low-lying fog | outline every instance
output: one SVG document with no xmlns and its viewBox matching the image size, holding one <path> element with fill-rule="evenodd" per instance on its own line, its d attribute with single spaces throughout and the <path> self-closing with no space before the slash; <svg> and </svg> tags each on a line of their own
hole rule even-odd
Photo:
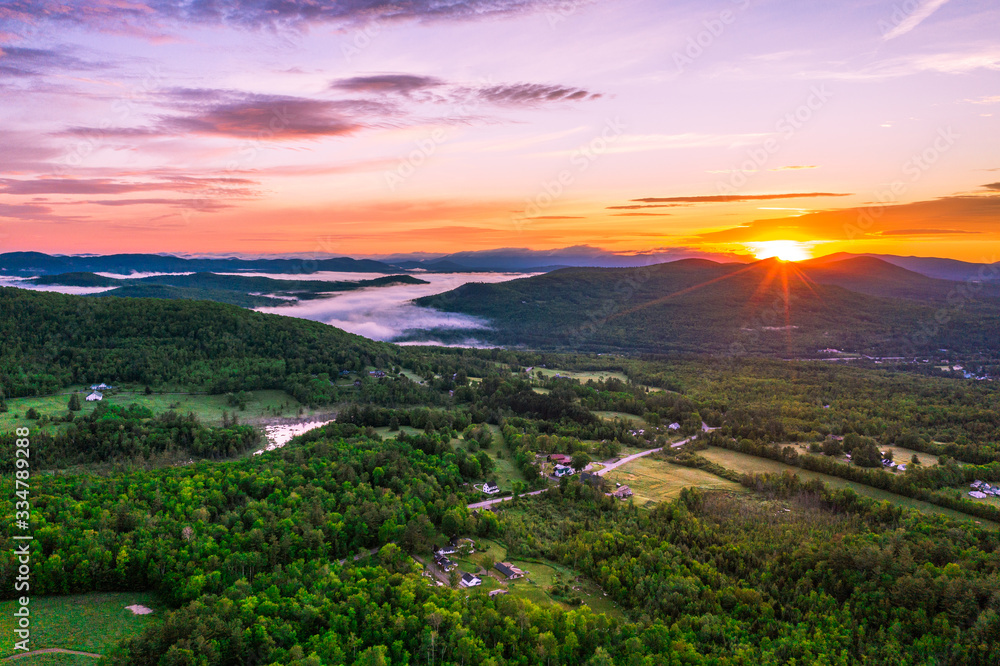
<svg viewBox="0 0 1000 666">
<path fill-rule="evenodd" d="M 412 275 L 430 283 L 422 285 L 400 285 L 365 289 L 337 294 L 321 300 L 302 301 L 290 306 L 263 308 L 259 311 L 299 317 L 323 322 L 375 340 L 391 341 L 410 331 L 438 329 L 488 329 L 488 322 L 479 318 L 460 314 L 446 313 L 413 305 L 410 301 L 425 296 L 445 292 L 469 282 L 502 282 L 533 275 L 526 274 L 471 273 L 439 274 L 417 273 Z M 293 276 L 298 279 L 313 279 L 330 280 L 345 279 L 342 273 L 323 273 L 304 276 Z M 381 274 L 351 274 L 350 280 L 374 279 Z M 479 344 L 477 340 L 471 339 L 464 343 L 473 346 Z M 285 278 L 293 277 L 267 274 L 266 277 Z"/>
<path fill-rule="evenodd" d="M 333 294 L 328 298 L 301 301 L 289 306 L 258 308 L 259 311 L 303 318 L 323 322 L 375 340 L 392 341 L 410 332 L 422 330 L 486 329 L 489 325 L 487 321 L 467 315 L 440 312 L 434 309 L 417 307 L 410 302 L 414 299 L 448 291 L 468 282 L 502 282 L 530 276 L 535 273 L 512 274 L 508 273 L 412 273 L 416 277 L 430 284 L 375 287 Z M 290 280 L 356 281 L 386 277 L 380 273 L 317 272 L 310 274 L 234 273 L 233 275 L 258 276 Z M 0 286 L 13 286 L 43 291 L 54 291 L 70 294 L 93 294 L 107 291 L 113 287 L 77 287 L 53 285 L 36 285 L 25 282 L 24 278 L 0 277 Z M 130 276 L 100 273 L 109 277 L 143 277 L 161 274 L 152 273 Z M 471 346 L 477 346 L 481 343 L 473 337 L 461 343 Z M 436 343 L 432 336 L 422 343 Z"/>
</svg>

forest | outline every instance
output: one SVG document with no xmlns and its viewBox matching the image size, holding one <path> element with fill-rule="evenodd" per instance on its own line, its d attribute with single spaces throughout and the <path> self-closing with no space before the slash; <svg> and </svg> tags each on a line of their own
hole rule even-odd
<svg viewBox="0 0 1000 666">
<path fill-rule="evenodd" d="M 994 664 L 1000 644 L 1000 512 L 954 491 L 973 480 L 1000 481 L 1000 413 L 994 383 L 922 374 L 904 365 L 852 366 L 746 357 L 650 357 L 393 346 L 367 340 L 318 323 L 257 313 L 217 303 L 78 297 L 0 289 L 2 409 L 18 409 L 20 399 L 99 381 L 156 391 L 169 387 L 240 396 L 267 388 L 333 410 L 337 419 L 260 456 L 261 432 L 232 415 L 211 426 L 192 415 L 109 400 L 84 414 L 69 400 L 64 411 L 35 416 L 59 427 L 31 434 L 33 595 L 142 591 L 157 595 L 158 619 L 105 654 L 102 663 L 127 665 L 540 664 Z M 538 462 L 551 453 L 567 454 L 576 469 L 663 447 L 647 460 L 667 474 L 689 468 L 733 483 L 725 490 L 687 488 L 649 503 L 611 498 L 614 484 L 575 474 L 554 481 Z M 437 579 L 431 553 L 456 537 L 503 545 L 508 559 L 566 571 L 564 578 L 493 596 L 484 588 L 463 588 L 445 575 Z M 949 509 L 963 518 L 931 514 L 789 474 L 741 473 L 704 457 L 710 451 L 732 451 Z M 1 484 L 9 494 L 22 437 L 0 432 Z M 10 525 L 0 535 L 0 580 L 9 599 L 17 566 Z M 892 471 L 880 459 L 893 447 L 920 454 L 926 462 Z M 503 482 L 506 502 L 480 509 L 482 481 Z M 600 611 L 580 597 L 583 586 L 605 599 Z"/>
</svg>

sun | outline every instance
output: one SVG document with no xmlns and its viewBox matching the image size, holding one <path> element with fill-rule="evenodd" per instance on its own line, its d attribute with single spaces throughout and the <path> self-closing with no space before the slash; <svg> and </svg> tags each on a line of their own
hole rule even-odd
<svg viewBox="0 0 1000 666">
<path fill-rule="evenodd" d="M 811 258 L 810 244 L 799 241 L 783 240 L 776 240 L 745 244 L 752 251 L 757 259 L 761 260 L 774 257 L 784 261 L 796 262 Z"/>
</svg>

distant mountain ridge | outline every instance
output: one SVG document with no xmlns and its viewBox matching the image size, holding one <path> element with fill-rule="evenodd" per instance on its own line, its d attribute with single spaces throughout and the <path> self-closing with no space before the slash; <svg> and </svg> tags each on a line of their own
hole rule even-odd
<svg viewBox="0 0 1000 666">
<path fill-rule="evenodd" d="M 804 262 L 817 265 L 821 263 L 833 263 L 852 258 L 863 257 L 874 258 L 931 278 L 955 281 L 1000 281 L 1000 262 L 990 263 L 971 263 L 953 259 L 929 257 L 903 256 L 870 253 L 864 254 L 855 254 L 840 252 Z"/>
<path fill-rule="evenodd" d="M 298 259 L 284 258 L 266 259 L 218 258 L 187 258 L 170 255 L 148 254 L 123 254 L 88 256 L 58 256 L 35 252 L 12 252 L 0 254 L 0 276 L 34 276 L 81 272 L 102 272 L 128 275 L 132 273 L 219 272 L 246 272 L 251 271 L 288 274 L 308 274 L 324 271 L 338 272 L 399 273 L 399 268 L 374 260 L 345 257 L 317 259 Z"/>
<path fill-rule="evenodd" d="M 852 258 L 840 261 L 788 264 L 773 259 L 747 264 L 726 264 L 694 259 L 630 269 L 572 268 L 497 284 L 470 283 L 449 292 L 417 299 L 418 305 L 487 318 L 494 325 L 492 332 L 478 332 L 493 343 L 541 348 L 660 353 L 708 352 L 726 354 L 811 355 L 828 348 L 883 354 L 914 354 L 939 348 L 971 350 L 1000 350 L 1000 289 L 990 284 L 974 291 L 962 283 L 933 279 L 874 258 Z"/>
</svg>

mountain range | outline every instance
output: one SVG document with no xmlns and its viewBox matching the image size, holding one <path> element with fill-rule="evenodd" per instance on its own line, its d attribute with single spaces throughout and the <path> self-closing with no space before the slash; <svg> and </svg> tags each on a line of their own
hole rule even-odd
<svg viewBox="0 0 1000 666">
<path fill-rule="evenodd" d="M 494 284 L 468 283 L 452 291 L 416 300 L 418 305 L 487 318 L 494 328 L 484 335 L 489 343 L 557 349 L 659 353 L 705 352 L 726 354 L 813 355 L 822 348 L 891 355 L 918 354 L 941 348 L 990 353 L 1000 348 L 1000 284 L 962 282 L 932 278 L 874 257 L 857 256 L 793 264 L 770 259 L 749 264 L 726 264 L 696 259 L 628 269 L 567 268 L 528 278 Z"/>
</svg>

